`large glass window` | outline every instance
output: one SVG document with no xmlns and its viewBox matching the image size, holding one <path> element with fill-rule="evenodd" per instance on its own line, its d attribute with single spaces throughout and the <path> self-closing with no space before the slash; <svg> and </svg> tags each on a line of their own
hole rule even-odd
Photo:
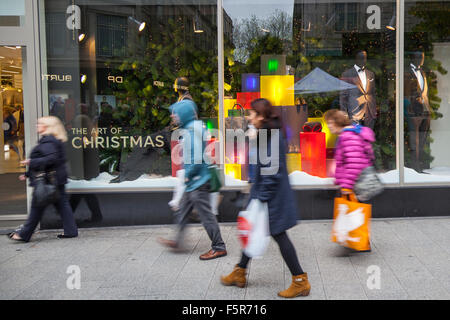
<svg viewBox="0 0 450 320">
<path fill-rule="evenodd" d="M 333 157 L 337 137 L 330 133 L 323 118 L 324 112 L 332 108 L 344 109 L 355 122 L 372 128 L 376 136 L 374 147 L 376 158 L 375 165 L 384 183 L 399 183 L 399 175 L 396 166 L 396 113 L 395 92 L 396 30 L 395 1 L 342 1 L 284 0 L 252 1 L 224 0 L 224 66 L 225 72 L 224 125 L 226 129 L 246 128 L 246 122 L 242 121 L 251 100 L 261 97 L 269 99 L 274 107 L 281 113 L 288 146 L 287 162 L 291 183 L 295 185 L 332 185 L 335 165 Z M 240 185 L 248 179 L 248 165 L 246 148 L 236 152 L 227 144 L 225 151 L 225 171 L 227 185 Z"/>
<path fill-rule="evenodd" d="M 412 183 L 450 182 L 450 73 L 447 73 L 450 69 L 450 1 L 409 1 L 405 2 L 405 31 L 404 84 L 404 106 L 405 128 L 404 134 L 405 182 Z"/>
<path fill-rule="evenodd" d="M 45 49 L 42 55 L 42 76 L 44 105 L 47 112 L 58 117 L 63 121 L 69 136 L 67 147 L 70 170 L 69 188 L 173 187 L 176 181 L 175 173 L 177 168 L 171 161 L 171 130 L 169 106 L 180 98 L 180 91 L 175 92 L 174 84 L 177 77 L 188 77 L 188 93 L 197 104 L 199 117 L 203 119 L 213 119 L 207 124 L 217 127 L 218 104 L 217 95 L 217 2 L 213 0 L 141 1 L 73 1 L 46 0 L 41 18 L 45 23 L 41 33 L 45 38 Z"/>
</svg>

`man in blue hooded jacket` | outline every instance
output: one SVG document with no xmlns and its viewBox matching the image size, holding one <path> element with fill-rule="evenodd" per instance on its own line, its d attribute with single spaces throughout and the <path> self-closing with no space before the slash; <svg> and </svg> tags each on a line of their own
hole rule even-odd
<svg viewBox="0 0 450 320">
<path fill-rule="evenodd" d="M 175 242 L 172 240 L 160 239 L 161 243 L 174 249 L 180 248 L 185 228 L 189 220 L 189 216 L 193 209 L 195 208 L 206 231 L 212 242 L 212 249 L 200 256 L 200 260 L 209 260 L 225 256 L 227 255 L 225 244 L 222 239 L 220 229 L 216 217 L 211 210 L 209 193 L 210 183 L 209 185 L 210 176 L 208 167 L 203 158 L 204 151 L 206 146 L 203 139 L 204 129 L 202 121 L 197 120 L 197 108 L 196 103 L 189 99 L 185 99 L 173 104 L 170 108 L 173 121 L 178 124 L 182 131 L 180 133 L 183 138 L 183 156 L 185 175 L 185 181 L 186 189 L 180 204 L 180 208 L 176 215 L 176 219 L 179 229 Z"/>
</svg>

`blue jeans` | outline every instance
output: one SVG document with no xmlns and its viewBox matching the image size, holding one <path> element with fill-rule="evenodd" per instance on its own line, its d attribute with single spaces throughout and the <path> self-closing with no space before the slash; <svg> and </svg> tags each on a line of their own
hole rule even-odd
<svg viewBox="0 0 450 320">
<path fill-rule="evenodd" d="M 60 196 L 59 200 L 53 204 L 62 217 L 63 226 L 64 230 L 64 234 L 68 236 L 78 236 L 78 230 L 75 222 L 74 215 L 70 206 L 67 193 L 65 191 L 65 185 L 61 185 L 58 187 Z M 25 241 L 27 242 L 30 240 L 33 233 L 35 229 L 42 217 L 45 211 L 46 207 L 39 207 L 34 205 L 33 198 L 32 200 L 31 211 L 26 222 L 22 228 L 18 232 L 19 236 Z"/>
</svg>

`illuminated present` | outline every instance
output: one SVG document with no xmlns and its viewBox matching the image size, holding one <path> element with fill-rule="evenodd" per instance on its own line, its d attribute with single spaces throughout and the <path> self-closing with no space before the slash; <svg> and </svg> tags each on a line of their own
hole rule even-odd
<svg viewBox="0 0 450 320">
<path fill-rule="evenodd" d="M 286 55 L 262 55 L 261 58 L 261 75 L 286 75 Z"/>
<path fill-rule="evenodd" d="M 241 87 L 243 92 L 259 92 L 260 90 L 260 74 L 256 73 L 243 73 L 242 76 Z"/>
<path fill-rule="evenodd" d="M 241 165 L 239 164 L 225 164 L 225 174 L 235 179 L 240 180 L 241 180 Z"/>
<path fill-rule="evenodd" d="M 335 144 L 338 136 L 334 134 L 331 133 L 328 127 L 326 122 L 323 117 L 316 117 L 312 118 L 308 118 L 308 122 L 320 122 L 322 126 L 322 133 L 323 131 L 326 135 L 326 148 L 330 149 L 335 147 Z"/>
<path fill-rule="evenodd" d="M 286 155 L 286 159 L 288 174 L 289 174 L 295 171 L 301 171 L 302 169 L 301 158 L 301 154 L 299 153 L 287 153 Z"/>
<path fill-rule="evenodd" d="M 251 102 L 256 99 L 260 98 L 260 92 L 238 92 L 237 95 L 237 103 L 244 107 L 246 109 L 251 109 Z"/>
<path fill-rule="evenodd" d="M 323 132 L 300 132 L 300 146 L 301 160 L 302 170 L 307 173 L 311 175 L 326 178 L 326 134 Z"/>
<path fill-rule="evenodd" d="M 232 109 L 235 104 L 237 103 L 237 99 L 224 98 L 224 116 L 227 117 L 228 117 L 228 110 Z"/>
<path fill-rule="evenodd" d="M 278 75 L 273 76 L 261 76 L 261 98 L 265 98 L 269 100 L 273 106 L 294 106 L 294 92 L 292 88 L 294 84 L 294 76 L 290 75 L 286 75 L 282 76 Z"/>
</svg>

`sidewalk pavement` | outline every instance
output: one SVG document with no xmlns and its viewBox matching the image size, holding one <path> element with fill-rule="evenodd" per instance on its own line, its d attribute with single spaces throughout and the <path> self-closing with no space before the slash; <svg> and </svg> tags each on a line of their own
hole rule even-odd
<svg viewBox="0 0 450 320">
<path fill-rule="evenodd" d="M 275 242 L 271 240 L 268 250 L 262 259 L 253 260 L 248 268 L 249 282 L 247 288 L 225 287 L 220 284 L 220 275 L 228 273 L 239 260 L 240 251 L 235 224 L 221 224 L 222 235 L 227 245 L 228 256 L 210 261 L 199 261 L 199 255 L 207 251 L 210 243 L 206 233 L 200 225 L 194 225 L 189 228 L 186 237 L 187 253 L 173 253 L 156 242 L 157 238 L 173 235 L 173 226 L 157 226 L 90 229 L 81 229 L 79 239 L 57 239 L 55 231 L 40 232 L 34 235 L 32 242 L 26 244 L 13 242 L 5 236 L 0 236 L 0 299 L 240 299 L 278 299 L 277 292 L 288 287 L 291 280 L 289 271 L 283 261 Z M 302 267 L 307 273 L 312 286 L 310 296 L 296 299 L 450 299 L 450 217 L 440 218 L 372 220 L 372 253 L 350 253 L 330 241 L 331 221 L 303 221 L 288 232 L 296 248 Z M 67 268 L 71 265 L 79 266 L 81 273 L 81 288 L 70 290 L 66 284 L 68 277 Z M 367 285 L 367 268 L 372 265 L 378 266 L 380 270 L 380 289 L 369 289 Z"/>
</svg>

